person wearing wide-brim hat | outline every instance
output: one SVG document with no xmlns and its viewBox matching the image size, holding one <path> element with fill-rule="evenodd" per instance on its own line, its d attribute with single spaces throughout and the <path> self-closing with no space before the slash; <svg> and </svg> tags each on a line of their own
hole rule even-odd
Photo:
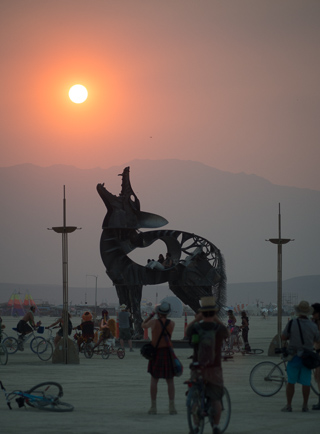
<svg viewBox="0 0 320 434">
<path fill-rule="evenodd" d="M 319 331 L 315 323 L 313 323 L 308 317 L 313 313 L 313 309 L 308 302 L 303 300 L 299 304 L 294 306 L 297 318 L 288 322 L 282 333 L 281 338 L 284 341 L 289 340 L 289 344 L 288 348 L 289 354 L 293 356 L 291 360 L 287 362 L 287 369 L 288 381 L 286 389 L 287 405 L 280 410 L 286 412 L 292 412 L 292 402 L 295 391 L 295 384 L 299 382 L 302 386 L 302 393 L 303 397 L 302 412 L 308 412 L 308 401 L 310 392 L 311 376 L 311 370 L 304 366 L 302 362 L 302 358 L 297 355 L 305 349 L 312 351 L 315 342 L 320 342 L 320 336 Z"/>
<path fill-rule="evenodd" d="M 294 306 L 294 309 L 296 313 L 298 316 L 307 317 L 311 315 L 312 315 L 313 311 L 314 310 L 312 306 L 311 307 L 307 301 L 301 301 L 299 304 Z"/>
<path fill-rule="evenodd" d="M 172 360 L 169 346 L 172 346 L 171 338 L 175 325 L 174 321 L 167 319 L 167 317 L 171 311 L 171 307 L 170 303 L 163 301 L 160 305 L 156 306 L 155 311 L 153 312 L 143 321 L 142 326 L 143 329 L 151 328 L 151 342 L 154 347 L 157 347 L 155 358 L 148 363 L 148 371 L 151 375 L 150 393 L 151 397 L 151 406 L 148 412 L 150 414 L 157 414 L 157 407 L 156 403 L 157 395 L 157 386 L 160 378 L 164 378 L 167 382 L 169 399 L 169 414 L 173 415 L 177 413 L 174 402 L 175 396 L 174 376 Z M 154 314 L 157 314 L 158 318 L 153 320 Z M 161 336 L 163 329 L 165 329 L 163 335 Z"/>
<path fill-rule="evenodd" d="M 193 321 L 188 326 L 186 330 L 186 334 L 189 339 L 194 345 L 193 362 L 203 363 L 203 367 L 201 371 L 201 375 L 206 382 L 206 393 L 210 398 L 211 404 L 213 408 L 214 419 L 213 424 L 213 433 L 219 433 L 219 426 L 221 411 L 221 399 L 223 395 L 223 375 L 221 361 L 221 349 L 224 340 L 229 338 L 229 332 L 226 326 L 220 320 L 217 315 L 219 307 L 214 296 L 207 296 L 200 299 L 201 305 Z M 201 333 L 206 332 L 214 334 L 215 338 L 214 348 L 208 354 L 208 359 L 206 364 L 201 359 L 201 353 L 198 351 L 201 345 Z M 196 380 L 199 375 L 197 371 L 191 370 L 191 378 Z M 209 360 L 209 355 L 212 358 Z"/>
</svg>

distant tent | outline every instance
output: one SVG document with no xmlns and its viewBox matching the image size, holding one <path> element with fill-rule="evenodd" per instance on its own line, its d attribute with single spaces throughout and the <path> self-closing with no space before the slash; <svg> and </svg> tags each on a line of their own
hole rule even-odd
<svg viewBox="0 0 320 434">
<path fill-rule="evenodd" d="M 24 303 L 23 301 L 23 306 L 25 310 L 29 310 L 30 307 L 33 306 L 38 310 L 38 309 L 31 295 L 27 293 L 25 296 Z"/>
<path fill-rule="evenodd" d="M 9 314 L 12 316 L 23 316 L 25 313 L 23 306 L 21 302 L 20 295 L 19 293 L 13 293 L 11 296 L 7 306 L 9 311 Z"/>
</svg>

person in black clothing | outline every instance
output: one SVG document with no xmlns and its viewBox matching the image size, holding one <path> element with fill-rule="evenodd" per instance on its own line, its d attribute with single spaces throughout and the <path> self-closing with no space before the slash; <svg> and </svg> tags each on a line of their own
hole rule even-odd
<svg viewBox="0 0 320 434">
<path fill-rule="evenodd" d="M 55 326 L 55 325 L 59 324 L 60 328 L 57 333 L 55 337 L 54 342 L 55 347 L 56 347 L 63 336 L 63 319 L 62 317 L 60 318 L 52 324 L 49 326 L 45 328 L 48 329 Z M 71 315 L 72 314 L 68 313 L 68 334 L 69 336 L 72 332 L 72 328 Z"/>
<path fill-rule="evenodd" d="M 173 265 L 173 261 L 171 257 L 171 253 L 167 252 L 166 255 L 166 257 L 163 263 L 162 264 L 166 269 L 169 268 L 171 268 Z"/>
<path fill-rule="evenodd" d="M 245 347 L 245 351 L 251 352 L 251 348 L 248 341 L 249 322 L 249 319 L 245 311 L 242 311 L 241 314 L 241 320 L 242 320 L 240 328 L 242 332 L 242 337 Z"/>
<path fill-rule="evenodd" d="M 78 337 L 78 346 L 80 351 L 81 342 L 89 342 L 94 339 L 94 324 L 92 320 L 92 316 L 91 312 L 87 311 L 82 315 L 82 321 L 80 325 L 76 327 L 73 328 L 73 330 L 80 330 L 82 331 L 82 335 Z"/>
<path fill-rule="evenodd" d="M 189 324 L 186 330 L 187 337 L 192 341 L 192 336 L 197 334 L 197 327 L 196 323 L 198 323 L 202 329 L 207 330 L 213 329 L 216 330 L 215 337 L 215 348 L 214 350 L 215 356 L 213 364 L 203 368 L 202 371 L 202 376 L 206 383 L 206 394 L 211 400 L 211 404 L 213 408 L 214 414 L 213 434 L 220 434 L 219 425 L 221 413 L 221 399 L 223 395 L 223 389 L 224 385 L 223 380 L 223 375 L 221 363 L 221 351 L 223 340 L 229 338 L 229 332 L 227 328 L 220 320 L 217 315 L 219 309 L 213 296 L 201 297 L 201 307 L 196 315 L 194 320 Z M 198 361 L 198 345 L 194 345 L 193 363 Z M 192 377 L 196 378 L 198 374 L 194 371 L 192 371 Z"/>
</svg>

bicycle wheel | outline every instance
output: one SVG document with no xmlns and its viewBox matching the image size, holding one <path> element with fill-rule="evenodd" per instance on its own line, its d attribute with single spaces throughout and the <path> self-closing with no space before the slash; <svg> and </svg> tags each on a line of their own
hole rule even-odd
<svg viewBox="0 0 320 434">
<path fill-rule="evenodd" d="M 281 368 L 276 364 L 272 362 L 266 361 L 258 364 L 254 366 L 250 373 L 249 379 L 250 385 L 254 392 L 261 396 L 268 397 L 275 395 L 281 388 L 284 382 L 284 374 Z"/>
<path fill-rule="evenodd" d="M 1 338 L 0 342 L 4 342 L 2 341 L 8 337 L 8 335 L 3 331 L 1 331 Z"/>
<path fill-rule="evenodd" d="M 314 393 L 319 396 L 320 394 L 319 387 L 317 382 L 315 378 L 315 371 L 317 370 L 313 369 L 311 373 L 311 388 Z"/>
<path fill-rule="evenodd" d="M 31 397 L 26 397 L 26 402 L 30 407 L 35 407 L 38 405 L 34 402 L 40 402 L 42 399 L 43 403 L 46 398 L 49 405 L 50 400 L 57 399 L 63 396 L 63 390 L 62 386 L 58 383 L 54 382 L 45 382 L 37 385 L 33 387 L 24 393 L 33 396 Z"/>
<path fill-rule="evenodd" d="M 94 352 L 90 344 L 86 344 L 84 348 L 84 354 L 86 358 L 92 358 L 94 353 Z"/>
<path fill-rule="evenodd" d="M 38 354 L 38 352 L 45 352 L 47 347 L 47 342 L 44 338 L 40 337 L 35 337 L 31 340 L 30 345 L 30 347 L 33 353 Z"/>
<path fill-rule="evenodd" d="M 53 400 L 49 400 L 37 398 L 33 401 L 33 407 L 42 410 L 56 412 L 69 412 L 74 410 L 74 406 L 68 403 L 60 401 L 59 398 L 57 398 Z"/>
<path fill-rule="evenodd" d="M 78 343 L 77 346 L 79 354 L 80 353 L 84 353 L 84 349 L 86 345 L 86 344 L 85 342 L 81 342 L 79 347 Z"/>
<path fill-rule="evenodd" d="M 16 338 L 12 337 L 7 337 L 9 338 L 4 339 L 3 343 L 5 346 L 7 350 L 8 354 L 13 354 L 17 352 L 18 348 L 18 341 Z"/>
<path fill-rule="evenodd" d="M 108 359 L 110 355 L 110 349 L 108 345 L 104 345 L 102 349 L 102 350 L 101 354 L 103 359 Z"/>
<path fill-rule="evenodd" d="M 228 391 L 224 386 L 224 393 L 221 404 L 222 404 L 222 408 L 219 426 L 221 433 L 223 433 L 227 428 L 229 424 L 231 416 L 231 403 L 230 396 Z"/>
<path fill-rule="evenodd" d="M 8 358 L 8 352 L 6 346 L 2 343 L 0 343 L 0 364 L 5 365 L 7 364 Z"/>
<path fill-rule="evenodd" d="M 43 343 L 41 342 L 39 343 L 38 348 L 37 354 L 40 360 L 45 361 L 49 360 L 52 356 L 53 352 L 53 346 L 50 341 L 46 341 L 46 346 L 45 350 L 43 347 Z"/>
<path fill-rule="evenodd" d="M 119 347 L 117 351 L 117 356 L 120 358 L 118 359 L 123 359 L 125 356 L 125 350 L 123 348 Z"/>
<path fill-rule="evenodd" d="M 190 434 L 202 434 L 204 429 L 204 415 L 202 410 L 201 401 L 201 392 L 195 383 L 188 391 L 187 400 L 187 415 L 188 425 L 190 430 Z"/>
</svg>

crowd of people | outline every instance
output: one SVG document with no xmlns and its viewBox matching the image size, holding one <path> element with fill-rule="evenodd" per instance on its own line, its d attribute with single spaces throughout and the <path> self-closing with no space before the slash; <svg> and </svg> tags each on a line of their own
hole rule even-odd
<svg viewBox="0 0 320 434">
<path fill-rule="evenodd" d="M 161 254 L 159 254 L 158 260 L 150 259 L 147 260 L 147 264 L 146 266 L 147 268 L 161 270 L 161 271 L 172 268 L 174 265 L 172 258 L 171 252 L 167 252 L 165 257 Z"/>
<path fill-rule="evenodd" d="M 215 338 L 212 349 L 214 356 L 212 362 L 203 367 L 201 375 L 206 384 L 206 396 L 210 398 L 214 416 L 212 423 L 213 434 L 219 434 L 219 422 L 221 410 L 221 398 L 223 394 L 223 374 L 221 362 L 221 354 L 224 341 L 228 340 L 232 344 L 232 335 L 236 327 L 237 319 L 232 310 L 227 311 L 228 318 L 225 326 L 219 317 L 219 308 L 214 297 L 210 296 L 201 298 L 201 306 L 194 319 L 188 324 L 185 333 L 193 347 L 192 363 L 199 362 L 202 356 L 200 352 L 199 339 L 200 332 L 207 332 L 214 331 Z M 281 338 L 288 350 L 289 357 L 287 365 L 288 382 L 286 388 L 287 404 L 282 408 L 282 412 L 292 412 L 292 402 L 297 382 L 302 385 L 302 412 L 309 411 L 308 403 L 310 391 L 311 377 L 311 370 L 303 364 L 301 354 L 304 349 L 320 351 L 320 303 L 315 303 L 310 306 L 307 301 L 301 301 L 295 308 L 296 317 L 287 323 L 282 333 Z M 175 398 L 174 371 L 170 349 L 172 345 L 172 336 L 176 323 L 168 318 L 172 308 L 168 302 L 164 301 L 142 322 L 142 329 L 151 329 L 151 343 L 156 349 L 156 356 L 148 362 L 147 372 L 151 375 L 150 388 L 151 405 L 148 414 L 157 414 L 157 395 L 159 379 L 164 379 L 167 384 L 169 403 L 169 414 L 176 415 Z M 73 327 L 70 313 L 68 319 L 68 336 L 75 330 L 80 333 L 78 339 L 78 346 L 84 340 L 91 340 L 95 342 L 94 348 L 107 339 L 114 337 L 115 329 L 111 325 L 108 310 L 103 310 L 99 324 L 100 335 L 95 336 L 96 331 L 91 312 L 87 311 L 83 313 L 81 323 L 77 326 Z M 128 341 L 130 352 L 134 351 L 132 347 L 132 317 L 125 304 L 121 304 L 119 314 L 119 336 L 121 348 Z M 34 318 L 35 307 L 31 308 L 17 324 L 20 342 L 37 327 Z M 246 311 L 241 311 L 241 323 L 238 328 L 241 332 L 246 351 L 250 351 L 248 336 L 249 328 L 249 319 Z M 62 316 L 46 328 L 59 327 L 54 342 L 56 346 L 63 336 L 64 322 Z M 320 366 L 314 372 L 320 390 Z M 312 410 L 320 410 L 320 397 L 319 402 L 313 405 Z M 191 379 L 197 376 L 197 371 L 191 371 Z M 5 327 L 0 317 L 0 331 Z"/>
</svg>

